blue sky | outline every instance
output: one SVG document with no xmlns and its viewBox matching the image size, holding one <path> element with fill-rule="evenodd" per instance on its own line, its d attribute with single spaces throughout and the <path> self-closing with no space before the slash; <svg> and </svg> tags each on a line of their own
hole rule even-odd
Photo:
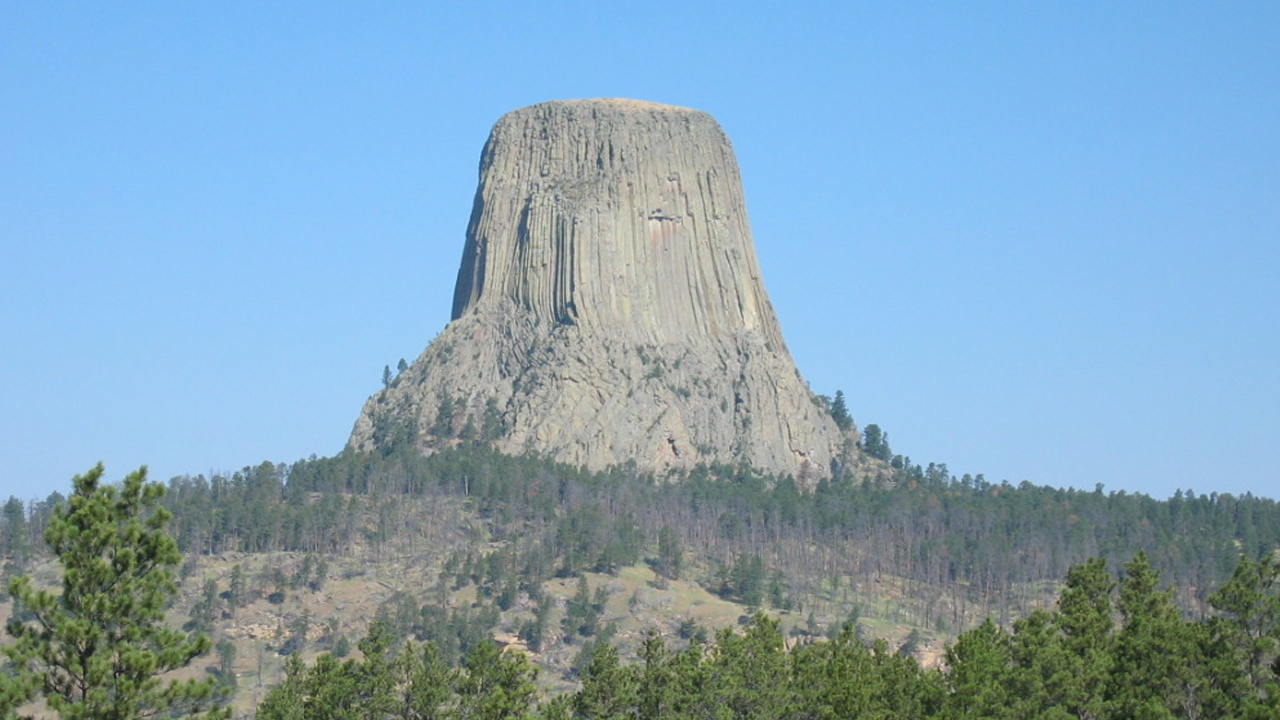
<svg viewBox="0 0 1280 720">
<path fill-rule="evenodd" d="M 764 280 L 798 365 L 816 393 L 845 392 L 855 421 L 884 427 L 895 451 L 990 479 L 1171 495 L 1176 489 L 1280 495 L 1275 459 L 1280 416 L 1280 6 L 1275 3 L 653 3 L 4 3 L 0 13 L 0 496 L 43 497 L 101 459 L 114 479 L 145 463 L 157 479 L 337 453 L 384 366 L 415 357 L 446 322 L 483 140 L 501 113 L 551 98 L 628 97 L 694 107 L 716 116 L 736 146 Z"/>
</svg>

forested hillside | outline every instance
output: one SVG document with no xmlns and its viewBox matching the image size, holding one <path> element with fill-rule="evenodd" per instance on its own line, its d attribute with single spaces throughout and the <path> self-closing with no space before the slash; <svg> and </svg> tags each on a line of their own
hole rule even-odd
<svg viewBox="0 0 1280 720">
<path fill-rule="evenodd" d="M 537 672 L 520 653 L 501 654 L 492 644 L 481 645 L 455 670 L 442 661 L 434 643 L 398 645 L 378 622 L 361 645 L 365 659 L 340 663 L 324 655 L 311 667 L 291 661 L 287 679 L 268 694 L 257 715 L 264 720 L 319 717 L 365 718 L 469 717 L 616 718 L 733 718 L 771 720 L 815 718 L 1024 719 L 1234 718 L 1263 720 L 1280 716 L 1280 567 L 1274 557 L 1239 563 L 1229 583 L 1212 595 L 1213 616 L 1201 621 L 1184 620 L 1143 553 L 1136 555 L 1115 581 L 1100 559 L 1073 567 L 1053 611 L 1038 610 L 1005 629 L 988 620 L 966 632 L 947 650 L 945 666 L 929 670 L 880 639 L 868 644 L 850 622 L 827 642 L 804 642 L 789 648 L 777 621 L 757 613 L 743 630 L 723 628 L 710 643 L 691 642 L 671 646 L 656 632 L 645 633 L 630 663 L 610 644 L 595 645 L 582 667 L 580 689 L 539 699 L 534 682 Z"/>
<path fill-rule="evenodd" d="M 1270 718 L 1280 713 L 1280 563 L 1275 552 L 1273 501 L 1180 495 L 1164 503 L 1136 496 L 991 485 L 898 461 L 892 483 L 832 483 L 802 495 L 789 482 L 720 470 L 664 484 L 623 472 L 595 476 L 471 448 L 434 457 L 350 455 L 281 467 L 265 464 L 225 478 L 172 480 L 165 501 L 179 516 L 144 511 L 165 493 L 130 474 L 122 491 L 96 483 L 102 468 L 78 478 L 76 502 L 7 503 L 4 519 L 6 569 L 22 607 L 9 602 L 10 657 L 79 673 L 75 656 L 33 654 L 51 628 L 73 646 L 87 629 L 53 612 L 60 599 L 34 589 L 63 574 L 66 608 L 108 617 L 139 614 L 139 630 L 110 624 L 88 630 L 127 645 L 146 631 L 172 645 L 185 635 L 160 635 L 161 596 L 177 591 L 161 570 L 145 605 L 83 601 L 118 594 L 116 566 L 134 583 L 182 558 L 165 533 L 176 531 L 185 549 L 186 593 L 169 609 L 198 653 L 218 639 L 198 685 L 183 685 L 198 701 L 215 688 L 236 715 L 285 720 L 320 718 L 813 718 L 828 717 L 1013 718 Z M 59 713 L 103 702 L 169 702 L 160 696 L 108 689 L 101 671 L 81 692 L 8 669 L 0 693 L 5 719 L 38 690 Z M 661 591 L 689 587 L 689 576 L 745 612 L 711 633 L 692 617 L 664 617 Z M 1059 581 L 1039 573 L 1085 549 L 1112 553 L 1140 547 L 1115 575 L 1101 556 L 1073 563 Z M 968 621 L 969 627 L 947 642 L 940 662 L 920 662 L 923 630 Z M 886 640 L 878 613 L 915 627 L 905 639 Z M 369 594 L 367 578 L 386 591 L 374 610 L 344 589 Z M 1166 586 L 1149 553 L 1192 582 Z M 51 567 L 33 536 L 42 527 L 61 562 Z M 1009 623 L 977 618 L 979 605 L 1018 616 Z M 107 539 L 109 565 L 81 549 Z M 623 611 L 616 590 L 632 588 Z M 135 563 L 154 550 L 163 561 Z M 344 631 L 364 628 L 358 644 Z"/>
<path fill-rule="evenodd" d="M 539 687 L 554 694 L 576 687 L 601 648 L 615 647 L 625 663 L 656 651 L 650 630 L 670 647 L 705 640 L 763 610 L 775 625 L 752 626 L 803 645 L 847 631 L 884 644 L 858 663 L 888 663 L 901 652 L 928 667 L 956 664 L 977 637 L 1002 649 L 1042 627 L 1071 569 L 1097 558 L 1114 571 L 1138 556 L 1163 578 L 1171 608 L 1193 625 L 1220 615 L 1211 601 L 1243 558 L 1267 558 L 1280 546 L 1280 508 L 1273 499 L 1180 491 L 1166 501 L 1129 493 L 990 483 L 890 454 L 878 429 L 863 436 L 867 457 L 860 477 L 840 477 L 802 493 L 792 480 L 722 466 L 661 478 L 623 469 L 594 474 L 535 458 L 498 455 L 476 441 L 425 458 L 413 452 L 349 453 L 286 464 L 265 463 L 225 475 L 173 477 L 162 502 L 175 515 L 170 528 L 184 556 L 182 593 L 169 613 L 174 622 L 212 635 L 220 654 L 209 670 L 234 692 L 238 711 L 249 712 L 283 676 L 287 657 L 348 656 L 376 618 L 392 643 L 429 642 L 445 667 L 460 668 L 494 637 L 525 652 L 542 671 Z M 0 521 L 0 545 L 6 576 L 48 567 L 41 533 L 63 498 L 57 494 L 38 502 L 9 498 Z M 787 663 L 838 651 L 840 644 L 792 656 Z M 927 673 L 918 676 L 935 694 L 943 681 Z"/>
<path fill-rule="evenodd" d="M 586 570 L 606 572 L 656 554 L 659 537 L 682 549 L 699 582 L 762 606 L 761 587 L 782 585 L 786 603 L 803 609 L 833 588 L 847 588 L 850 601 L 868 600 L 885 581 L 900 582 L 903 602 L 898 612 L 920 626 L 941 631 L 963 629 L 989 613 L 1004 621 L 1042 605 L 1069 567 L 1096 556 L 1119 563 L 1144 550 L 1176 592 L 1178 603 L 1193 616 L 1205 612 L 1207 594 L 1225 580 L 1241 553 L 1254 557 L 1280 544 L 1280 508 L 1271 498 L 1180 492 L 1163 501 L 1136 494 L 989 483 L 981 477 L 952 477 L 944 464 L 922 467 L 896 456 L 887 482 L 822 482 L 811 495 L 799 492 L 791 481 L 728 468 L 706 468 L 678 478 L 660 478 L 618 470 L 594 475 L 532 458 L 507 457 L 473 445 L 426 458 L 411 453 L 351 454 L 280 465 L 266 463 L 226 475 L 173 478 L 165 501 L 176 517 L 174 529 L 183 552 L 193 556 L 283 551 L 377 558 L 387 542 L 399 537 L 413 553 L 415 536 L 457 517 L 431 517 L 431 506 L 405 501 L 455 498 L 502 546 L 504 562 L 524 586 Z M 13 568 L 40 551 L 43 527 L 56 496 L 27 504 L 10 497 L 0 521 L 0 551 Z M 736 569 L 760 569 L 759 577 L 733 577 Z"/>
<path fill-rule="evenodd" d="M 289 551 L 349 554 L 358 547 L 376 557 L 388 538 L 414 536 L 440 519 L 407 510 L 406 498 L 458 498 L 503 542 L 522 583 L 531 585 L 554 575 L 572 576 L 584 570 L 607 572 L 653 554 L 663 533 L 688 554 L 687 564 L 707 570 L 703 584 L 733 590 L 751 605 L 761 605 L 754 582 L 733 582 L 733 568 L 748 563 L 782 575 L 790 603 L 803 608 L 830 587 L 873 588 L 889 579 L 903 581 L 908 613 L 920 624 L 940 629 L 964 627 L 990 612 L 1004 619 L 1023 615 L 1053 594 L 1042 585 L 1061 581 L 1069 567 L 1098 556 L 1120 564 L 1143 550 L 1176 590 L 1178 602 L 1191 614 L 1204 613 L 1207 594 L 1226 580 L 1240 555 L 1255 557 L 1280 546 L 1280 508 L 1273 499 L 1180 491 L 1167 501 L 1136 494 L 989 483 L 981 477 L 952 477 L 944 464 L 921 467 L 898 455 L 888 481 L 825 481 L 811 494 L 799 492 L 791 479 L 767 477 L 743 469 L 705 468 L 684 476 L 661 478 L 619 470 L 595 475 L 532 458 L 511 458 L 474 446 L 426 458 L 404 452 L 377 456 L 348 454 L 283 466 L 264 464 L 226 477 L 173 479 L 167 502 L 177 517 L 179 544 L 191 553 Z"/>
</svg>

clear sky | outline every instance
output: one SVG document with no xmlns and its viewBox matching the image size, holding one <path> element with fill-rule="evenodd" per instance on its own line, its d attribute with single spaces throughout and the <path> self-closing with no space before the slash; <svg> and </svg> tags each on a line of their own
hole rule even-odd
<svg viewBox="0 0 1280 720">
<path fill-rule="evenodd" d="M 721 122 L 737 150 L 763 276 L 796 362 L 816 393 L 845 392 L 854 420 L 884 427 L 895 451 L 989 479 L 1171 495 L 1176 489 L 1280 495 L 1280 4 L 1272 2 L 888 3 L 655 2 L 381 3 L 2 3 L 0 22 L 0 497 L 43 498 L 101 459 L 113 479 L 145 463 L 157 479 L 337 453 L 386 365 L 415 358 L 447 321 L 483 141 L 501 113 L 552 98 L 627 97 L 705 109 Z"/>
</svg>

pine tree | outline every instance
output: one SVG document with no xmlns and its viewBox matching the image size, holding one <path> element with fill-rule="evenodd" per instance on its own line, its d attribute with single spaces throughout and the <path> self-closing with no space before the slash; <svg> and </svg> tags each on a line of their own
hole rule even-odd
<svg viewBox="0 0 1280 720">
<path fill-rule="evenodd" d="M 466 659 L 465 672 L 457 683 L 458 704 L 456 709 L 458 717 L 470 720 L 515 720 L 528 717 L 536 702 L 536 669 L 522 653 L 503 653 L 496 643 L 485 641 L 478 644 Z"/>
<path fill-rule="evenodd" d="M 1280 562 L 1274 554 L 1268 554 L 1256 561 L 1242 557 L 1228 582 L 1209 597 L 1209 603 L 1222 614 L 1220 620 L 1214 624 L 1215 633 L 1240 655 L 1239 663 L 1252 689 L 1261 690 L 1268 682 L 1275 682 L 1280 652 Z"/>
<path fill-rule="evenodd" d="M 835 395 L 834 400 L 831 406 L 831 415 L 836 424 L 843 431 L 847 431 L 853 428 L 853 420 L 848 411 L 845 399 L 844 393 L 838 390 Z"/>
<path fill-rule="evenodd" d="M 248 602 L 246 581 L 243 569 L 240 564 L 236 564 L 232 569 L 229 581 L 229 586 L 226 599 L 232 611 L 242 607 Z"/>
<path fill-rule="evenodd" d="M 683 550 L 679 538 L 670 526 L 664 525 L 658 533 L 658 556 L 655 570 L 659 575 L 672 579 L 678 579 L 684 562 Z"/>
<path fill-rule="evenodd" d="M 28 524 L 25 507 L 21 500 L 11 496 L 0 511 L 0 517 L 3 521 L 0 525 L 0 553 L 7 555 L 19 566 L 24 565 L 30 552 L 28 537 Z"/>
<path fill-rule="evenodd" d="M 741 720 L 749 718 L 765 720 L 791 717 L 793 698 L 784 640 L 776 620 L 757 611 L 741 635 L 726 627 L 717 633 L 715 650 L 709 664 L 714 682 L 712 705 L 720 709 L 721 716 Z"/>
<path fill-rule="evenodd" d="M 627 720 L 635 715 L 639 700 L 635 673 L 632 668 L 622 666 L 616 649 L 610 643 L 599 643 L 594 647 L 582 673 L 582 687 L 574 697 L 572 705 L 575 719 L 584 720 Z"/>
<path fill-rule="evenodd" d="M 74 479 L 74 493 L 68 502 L 55 508 L 44 538 L 63 567 L 61 593 L 34 589 L 27 575 L 11 580 L 10 590 L 20 611 L 5 628 L 16 641 L 2 650 L 16 669 L 18 683 L 35 680 L 50 709 L 66 720 L 129 720 L 150 716 L 178 717 L 200 713 L 207 719 L 226 717 L 225 710 L 212 709 L 216 679 L 161 682 L 160 675 L 185 666 L 209 649 L 208 637 L 187 635 L 164 625 L 164 611 L 177 590 L 173 570 L 182 561 L 176 542 L 164 531 L 171 515 L 159 505 L 165 486 L 146 482 L 146 467 L 128 475 L 120 486 L 102 485 L 102 464 Z"/>
<path fill-rule="evenodd" d="M 671 710 L 679 700 L 676 696 L 678 679 L 671 668 L 672 663 L 661 635 L 654 629 L 650 628 L 643 636 L 638 651 L 639 668 L 636 686 L 636 717 L 640 720 L 662 720 L 676 716 Z"/>
<path fill-rule="evenodd" d="M 1274 554 L 1268 553 L 1255 562 L 1246 556 L 1242 557 L 1228 582 L 1209 597 L 1209 602 L 1220 614 L 1207 620 L 1206 631 L 1211 639 L 1207 660 L 1211 665 L 1210 675 L 1213 681 L 1208 689 L 1210 704 L 1226 705 L 1235 714 L 1247 717 L 1278 717 L 1280 705 L 1280 562 Z"/>
<path fill-rule="evenodd" d="M 948 649 L 946 656 L 948 671 L 947 679 L 950 691 L 946 698 L 943 717 L 950 718 L 970 717 L 993 718 L 1013 718 L 1012 671 L 1012 652 L 1010 636 L 988 618 L 979 626 L 962 634 L 954 645 Z"/>
<path fill-rule="evenodd" d="M 846 624 L 831 641 L 803 646 L 791 654 L 797 694 L 804 699 L 807 707 L 819 717 L 830 718 L 875 717 L 876 694 L 883 691 L 881 680 L 875 671 L 873 658 L 869 649 L 857 636 L 853 626 Z"/>
<path fill-rule="evenodd" d="M 419 646 L 406 648 L 401 661 L 405 678 L 402 691 L 402 717 L 419 720 L 447 717 L 446 712 L 453 700 L 453 689 L 457 682 L 457 673 L 445 663 L 438 648 L 432 643 L 425 643 Z"/>
<path fill-rule="evenodd" d="M 1116 636 L 1109 697 L 1112 717 L 1153 719 L 1178 717 L 1186 706 L 1194 703 L 1195 671 L 1202 662 L 1192 627 L 1182 619 L 1169 590 L 1160 590 L 1160 575 L 1150 564 L 1144 552 L 1139 552 L 1131 562 L 1125 565 L 1117 607 L 1124 624 Z"/>
<path fill-rule="evenodd" d="M 889 461 L 892 455 L 888 440 L 888 436 L 877 424 L 869 424 L 863 429 L 862 444 L 863 452 L 869 456 L 884 461 Z"/>
<path fill-rule="evenodd" d="M 1059 692 L 1059 703 L 1077 718 L 1096 718 L 1104 716 L 1104 697 L 1113 662 L 1113 609 L 1111 598 L 1115 585 L 1101 558 L 1095 558 L 1069 569 L 1064 588 L 1060 595 L 1055 620 L 1062 635 L 1062 645 L 1066 652 L 1066 673 L 1070 675 L 1070 683 Z"/>
</svg>

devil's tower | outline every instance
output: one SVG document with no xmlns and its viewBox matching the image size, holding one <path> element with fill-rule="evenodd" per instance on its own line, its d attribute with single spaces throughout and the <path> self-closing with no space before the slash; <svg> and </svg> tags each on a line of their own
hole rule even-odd
<svg viewBox="0 0 1280 720">
<path fill-rule="evenodd" d="M 489 440 L 504 453 L 534 452 L 594 469 L 634 461 L 640 468 L 660 471 L 707 462 L 744 463 L 771 472 L 810 477 L 827 476 L 846 441 L 827 412 L 817 405 L 789 355 L 760 278 L 732 147 L 714 119 L 701 111 L 635 101 L 610 99 L 548 102 L 508 113 L 496 123 L 482 153 L 479 182 L 454 295 L 452 321 L 409 368 L 365 404 L 348 444 L 359 450 L 394 442 L 412 442 L 426 452 L 471 437 Z"/>
</svg>

